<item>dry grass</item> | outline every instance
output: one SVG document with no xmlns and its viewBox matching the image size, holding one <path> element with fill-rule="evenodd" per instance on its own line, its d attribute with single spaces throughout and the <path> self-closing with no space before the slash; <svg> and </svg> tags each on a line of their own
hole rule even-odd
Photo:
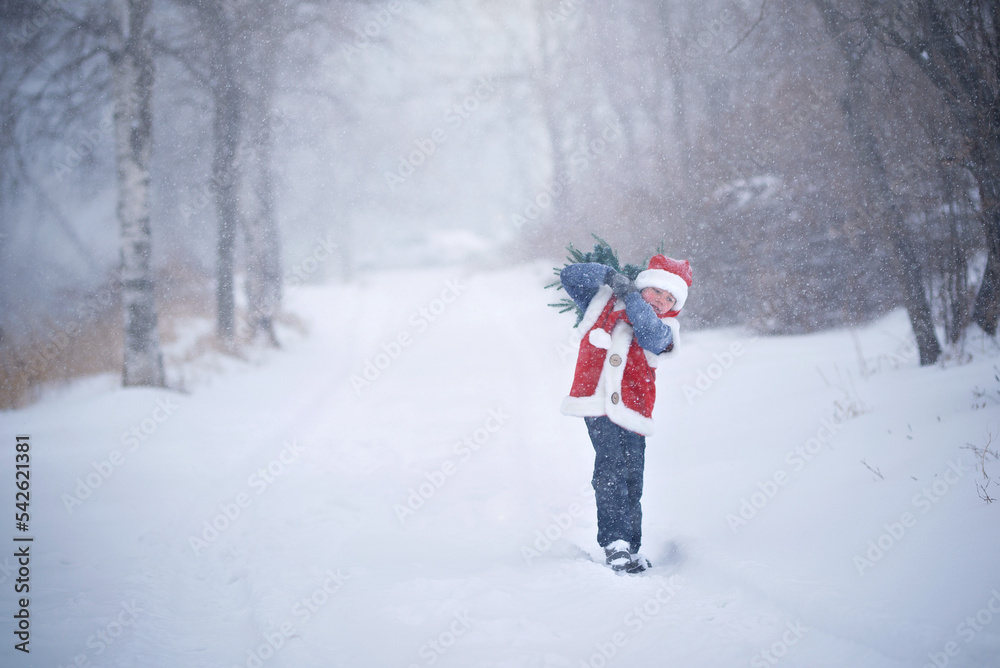
<svg viewBox="0 0 1000 668">
<path fill-rule="evenodd" d="M 102 373 L 121 372 L 123 337 L 120 309 L 106 308 L 85 321 L 62 326 L 53 322 L 31 334 L 31 344 L 17 346 L 7 345 L 0 346 L 0 409 L 5 410 L 22 407 L 36 400 L 42 387 L 75 378 Z"/>
<path fill-rule="evenodd" d="M 123 354 L 122 308 L 117 290 L 112 290 L 112 299 L 101 305 L 92 297 L 88 297 L 91 308 L 87 317 L 79 320 L 68 313 L 61 319 L 44 323 L 31 333 L 30 343 L 18 345 L 0 341 L 0 410 L 9 410 L 26 406 L 39 398 L 42 389 L 77 378 L 104 373 L 121 374 Z M 170 276 L 158 277 L 157 288 L 158 328 L 161 343 L 167 347 L 176 341 L 193 322 L 213 322 L 215 317 L 214 295 L 211 290 L 211 279 L 192 271 L 179 270 L 174 266 Z M 251 340 L 247 326 L 239 326 L 234 344 L 227 345 L 217 337 L 213 326 L 163 359 L 169 376 L 179 373 L 181 386 L 185 384 L 183 367 L 217 353 L 245 359 L 260 342 Z M 277 319 L 279 324 L 301 334 L 306 327 L 293 315 L 282 312 Z M 243 324 L 243 314 L 237 312 L 237 324 Z"/>
<path fill-rule="evenodd" d="M 121 374 L 124 341 L 122 307 L 116 286 L 102 286 L 104 299 L 100 299 L 94 294 L 80 296 L 72 306 L 64 305 L 61 313 L 37 325 L 23 343 L 0 342 L 0 411 L 19 408 L 38 400 L 42 389 L 74 379 L 102 373 Z M 172 281 L 161 280 L 157 292 L 161 334 L 164 330 L 163 323 L 185 316 L 190 309 L 190 291 Z"/>
</svg>

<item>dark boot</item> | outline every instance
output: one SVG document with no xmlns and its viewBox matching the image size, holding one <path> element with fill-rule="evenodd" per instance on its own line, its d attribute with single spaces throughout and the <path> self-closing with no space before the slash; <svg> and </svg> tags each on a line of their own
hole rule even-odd
<svg viewBox="0 0 1000 668">
<path fill-rule="evenodd" d="M 606 564 L 617 572 L 626 570 L 632 562 L 629 552 L 629 547 L 627 542 L 623 540 L 617 540 L 604 547 L 606 558 Z"/>
</svg>

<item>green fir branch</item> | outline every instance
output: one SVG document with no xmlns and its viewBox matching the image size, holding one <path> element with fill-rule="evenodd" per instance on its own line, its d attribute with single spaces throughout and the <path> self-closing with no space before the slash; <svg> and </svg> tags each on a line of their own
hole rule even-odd
<svg viewBox="0 0 1000 668">
<path fill-rule="evenodd" d="M 596 241 L 592 251 L 585 252 L 575 248 L 571 242 L 566 248 L 568 252 L 565 264 L 561 267 L 554 267 L 553 272 L 558 279 L 544 287 L 563 290 L 561 282 L 558 278 L 565 267 L 578 263 L 597 263 L 610 267 L 634 281 L 640 272 L 648 266 L 649 258 L 639 265 L 630 263 L 622 266 L 617 254 L 608 242 L 594 234 L 592 236 Z M 556 302 L 548 304 L 563 313 L 575 310 L 578 324 L 582 318 L 583 310 L 571 299 L 566 297 Z M 661 241 L 656 252 L 660 254 L 664 253 L 664 242 Z"/>
</svg>

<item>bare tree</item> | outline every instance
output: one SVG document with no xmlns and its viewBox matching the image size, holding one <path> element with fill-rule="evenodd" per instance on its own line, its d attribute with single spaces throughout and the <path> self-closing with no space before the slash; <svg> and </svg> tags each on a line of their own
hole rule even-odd
<svg viewBox="0 0 1000 668">
<path fill-rule="evenodd" d="M 175 0 L 194 10 L 202 29 L 194 34 L 192 42 L 205 44 L 207 61 L 196 62 L 187 54 L 165 46 L 164 52 L 178 59 L 209 92 L 213 105 L 213 152 L 210 181 L 218 226 L 216 248 L 216 287 L 217 336 L 228 346 L 233 345 L 237 330 L 235 303 L 236 246 L 240 229 L 244 232 L 246 267 L 247 323 L 251 337 L 261 336 L 271 344 L 277 345 L 273 322 L 280 307 L 282 286 L 280 237 L 275 212 L 275 188 L 273 170 L 274 96 L 277 86 L 278 52 L 284 36 L 292 28 L 289 5 L 260 0 L 236 0 L 220 3 L 197 0 Z"/>
<path fill-rule="evenodd" d="M 966 166 L 977 180 L 988 255 L 987 268 L 976 300 L 973 319 L 988 334 L 995 335 L 1000 317 L 1000 78 L 1000 4 L 987 0 L 911 0 L 901 3 L 884 3 L 873 0 L 860 0 L 858 19 L 868 33 L 902 52 L 941 92 L 956 121 L 956 129 L 965 140 L 966 151 L 954 159 Z"/>
<path fill-rule="evenodd" d="M 7 112 L 47 118 L 50 124 L 78 118 L 110 96 L 113 101 L 113 120 L 117 182 L 117 214 L 120 233 L 120 283 L 123 311 L 124 337 L 123 382 L 125 386 L 164 386 L 164 372 L 157 325 L 149 202 L 153 120 L 151 108 L 154 68 L 149 37 L 151 0 L 102 0 L 74 6 L 75 13 L 61 3 L 27 2 L 40 26 L 22 33 L 21 46 L 33 47 L 37 56 L 51 57 L 54 63 L 40 83 L 32 66 L 27 69 L 18 86 L 32 92 L 21 95 L 16 108 Z M 36 186 L 22 160 L 20 167 L 25 182 L 39 189 L 39 201 L 52 210 L 71 240 L 78 239 L 75 231 L 64 220 L 47 194 Z M 110 67 L 110 82 L 107 69 L 92 65 L 106 56 Z M 28 142 L 41 140 L 37 134 L 23 139 Z"/>
<path fill-rule="evenodd" d="M 245 232 L 247 265 L 246 270 L 247 319 L 251 337 L 262 337 L 274 346 L 278 344 L 274 328 L 274 319 L 280 307 L 282 285 L 280 236 L 275 213 L 273 161 L 275 119 L 273 110 L 277 71 L 277 52 L 284 26 L 278 24 L 286 19 L 282 8 L 266 0 L 256 0 L 249 8 L 247 19 L 252 36 L 243 60 L 245 66 L 240 76 L 246 94 L 244 110 L 247 135 L 240 163 L 241 200 L 244 214 L 242 220 Z"/>
<path fill-rule="evenodd" d="M 121 0 L 116 8 L 119 13 L 121 44 L 112 54 L 116 156 L 119 192 L 118 215 L 121 228 L 121 278 L 125 325 L 123 383 L 127 386 L 162 386 L 165 380 L 158 336 L 151 254 L 152 247 L 149 208 L 149 190 L 153 121 L 151 108 L 154 68 L 150 42 L 147 32 L 151 0 Z"/>
<path fill-rule="evenodd" d="M 235 246 L 240 221 L 237 184 L 236 159 L 243 129 L 244 95 L 236 76 L 238 39 L 236 24 L 238 3 L 196 2 L 211 37 L 210 78 L 214 105 L 213 120 L 213 152 L 211 176 L 218 225 L 216 255 L 217 260 L 216 277 L 217 334 L 225 344 L 232 344 L 235 333 L 235 301 L 234 290 Z"/>
<path fill-rule="evenodd" d="M 894 252 L 890 254 L 893 269 L 901 289 L 903 299 L 916 340 L 922 365 L 933 364 L 942 352 L 935 331 L 929 302 L 925 293 L 919 262 L 908 237 L 903 218 L 890 185 L 887 170 L 880 151 L 862 76 L 862 69 L 866 55 L 872 43 L 868 35 L 851 29 L 849 21 L 845 15 L 836 9 L 830 0 L 813 0 L 821 13 L 826 30 L 836 45 L 845 63 L 847 84 L 841 103 L 848 131 L 857 159 L 857 165 L 868 188 L 869 217 L 873 224 L 881 228 L 883 236 Z"/>
</svg>

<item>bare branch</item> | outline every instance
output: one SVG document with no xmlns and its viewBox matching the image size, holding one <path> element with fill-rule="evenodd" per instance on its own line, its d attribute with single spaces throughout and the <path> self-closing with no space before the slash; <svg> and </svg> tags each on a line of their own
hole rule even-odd
<svg viewBox="0 0 1000 668">
<path fill-rule="evenodd" d="M 865 467 L 880 479 L 884 481 L 884 477 L 878 468 L 874 468 L 869 465 L 863 458 L 861 462 Z"/>
<path fill-rule="evenodd" d="M 111 55 L 111 51 L 103 45 L 99 45 L 88 52 L 71 61 L 67 62 L 51 73 L 40 90 L 27 98 L 31 104 L 36 104 L 45 97 L 49 90 L 61 76 L 72 74 L 80 68 L 91 59 L 100 55 Z"/>
<path fill-rule="evenodd" d="M 160 54 L 171 57 L 185 69 L 198 83 L 207 88 L 211 88 L 211 83 L 209 75 L 200 70 L 186 53 L 165 43 L 154 37 L 150 37 L 150 42 L 156 54 Z"/>
<path fill-rule="evenodd" d="M 733 53 L 750 35 L 763 20 L 766 6 L 767 4 L 767 0 L 762 0 L 759 16 L 755 22 L 733 46 L 727 50 L 727 54 Z"/>
</svg>

